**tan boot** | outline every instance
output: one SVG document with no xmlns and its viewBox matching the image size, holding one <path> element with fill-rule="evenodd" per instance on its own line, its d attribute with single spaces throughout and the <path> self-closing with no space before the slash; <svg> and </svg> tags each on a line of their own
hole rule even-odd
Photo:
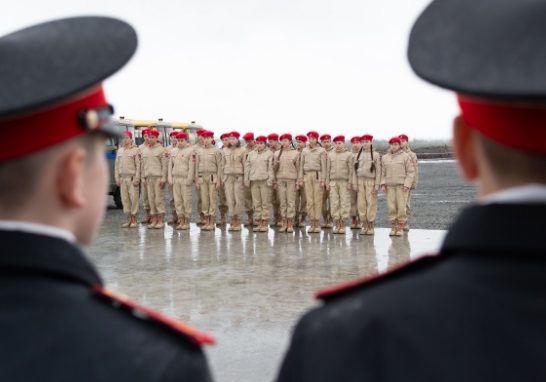
<svg viewBox="0 0 546 382">
<path fill-rule="evenodd" d="M 151 222 L 151 218 L 150 209 L 147 209 L 145 210 L 146 214 L 145 218 L 141 221 L 141 224 L 149 224 Z"/>
<path fill-rule="evenodd" d="M 286 232 L 288 233 L 292 233 L 294 232 L 293 225 L 293 219 L 287 219 L 287 228 Z"/>
<path fill-rule="evenodd" d="M 234 223 L 232 231 L 237 231 L 237 232 L 241 231 L 241 219 L 239 217 L 235 217 L 234 220 L 235 220 Z"/>
<path fill-rule="evenodd" d="M 182 230 L 184 229 L 183 226 L 184 228 L 185 218 L 183 217 L 182 216 L 179 220 L 179 224 L 177 225 L 175 229 L 178 230 Z"/>
<path fill-rule="evenodd" d="M 313 233 L 317 232 L 315 230 L 315 223 L 316 219 L 310 219 L 310 224 L 309 228 L 307 232 L 309 233 Z"/>
<path fill-rule="evenodd" d="M 287 219 L 283 218 L 282 220 L 282 224 L 279 230 L 279 232 L 286 232 L 287 230 Z"/>
<path fill-rule="evenodd" d="M 405 222 L 398 222 L 396 231 L 395 235 L 398 236 L 403 236 L 404 232 L 404 228 Z"/>
<path fill-rule="evenodd" d="M 410 228 L 409 227 L 409 221 L 406 221 L 403 228 L 404 231 L 409 232 Z"/>
<path fill-rule="evenodd" d="M 281 214 L 279 212 L 277 215 L 277 219 L 276 226 L 278 227 L 282 226 L 282 221 L 283 219 Z"/>
<path fill-rule="evenodd" d="M 339 229 L 338 233 L 341 234 L 346 234 L 346 219 L 340 219 L 339 222 Z"/>
<path fill-rule="evenodd" d="M 184 217 L 186 218 L 181 218 L 181 220 L 183 220 L 182 230 L 189 230 L 190 226 L 190 218 L 188 217 Z"/>
<path fill-rule="evenodd" d="M 255 227 L 259 227 L 261 223 L 261 219 L 254 219 L 253 222 L 252 226 Z"/>
<path fill-rule="evenodd" d="M 247 220 L 244 224 L 244 226 L 252 226 L 253 222 L 252 215 L 252 213 L 247 213 Z"/>
<path fill-rule="evenodd" d="M 154 227 L 156 229 L 160 229 L 164 228 L 164 218 L 165 214 L 159 214 L 157 218 L 157 222 Z"/>
<path fill-rule="evenodd" d="M 122 228 L 128 228 L 130 226 L 131 222 L 131 215 L 129 214 L 128 213 L 126 222 L 121 225 Z"/>
<path fill-rule="evenodd" d="M 391 226 L 391 230 L 389 234 L 389 236 L 395 236 L 396 232 L 396 228 L 397 226 L 396 221 L 392 221 L 390 222 Z"/>
<path fill-rule="evenodd" d="M 172 210 L 171 213 L 171 217 L 167 224 L 174 224 L 178 222 L 178 219 L 177 214 L 175 210 Z"/>
<path fill-rule="evenodd" d="M 352 220 L 350 228 L 353 229 L 357 228 L 356 227 L 356 216 L 352 216 Z"/>
<path fill-rule="evenodd" d="M 307 214 L 303 213 L 299 222 L 298 223 L 297 227 L 301 228 L 305 228 L 306 226 L 306 224 Z"/>
<path fill-rule="evenodd" d="M 333 219 L 330 215 L 328 218 L 328 221 L 326 225 L 326 228 L 333 228 Z"/>
<path fill-rule="evenodd" d="M 201 226 L 201 230 L 206 231 L 207 229 L 207 225 L 208 217 L 203 215 L 202 223 L 200 224 Z M 201 219 L 197 222 L 198 225 L 201 220 Z"/>
<path fill-rule="evenodd" d="M 233 217 L 231 217 L 229 224 L 228 232 L 229 231 L 233 231 L 233 226 L 234 228 L 235 220 L 234 222 L 235 218 Z"/>
<path fill-rule="evenodd" d="M 357 218 L 355 228 L 358 229 L 362 229 L 362 225 L 360 219 L 361 218 L 357 216 Z"/>
<path fill-rule="evenodd" d="M 375 222 L 372 221 L 368 222 L 368 228 L 366 234 L 367 235 L 373 235 L 375 234 L 374 227 L 374 223 Z"/>
<path fill-rule="evenodd" d="M 367 234 L 368 226 L 368 222 L 366 221 L 364 221 L 362 225 L 362 228 L 360 232 L 359 231 L 359 235 L 365 235 Z"/>
<path fill-rule="evenodd" d="M 157 216 L 155 215 L 151 215 L 150 224 L 148 224 L 147 228 L 153 229 L 157 223 Z"/>
<path fill-rule="evenodd" d="M 335 219 L 334 222 L 335 224 L 333 228 L 333 234 L 337 234 L 339 233 L 340 225 L 340 221 L 339 219 Z"/>
<path fill-rule="evenodd" d="M 315 233 L 320 233 L 322 229 L 321 230 L 320 223 L 320 219 L 316 219 L 315 229 Z"/>
<path fill-rule="evenodd" d="M 132 215 L 131 218 L 131 224 L 128 226 L 131 228 L 136 228 L 137 226 L 137 224 L 136 215 Z"/>
</svg>

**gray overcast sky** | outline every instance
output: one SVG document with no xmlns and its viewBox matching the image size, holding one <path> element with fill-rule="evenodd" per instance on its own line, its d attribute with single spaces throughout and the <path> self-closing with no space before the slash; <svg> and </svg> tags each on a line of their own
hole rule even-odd
<svg viewBox="0 0 546 382">
<path fill-rule="evenodd" d="M 124 19 L 136 28 L 140 42 L 137 54 L 127 67 L 106 82 L 107 96 L 116 108 L 116 114 L 137 119 L 156 119 L 161 117 L 169 121 L 188 122 L 194 120 L 216 133 L 235 130 L 260 134 L 291 132 L 300 133 L 316 129 L 319 133 L 344 134 L 348 137 L 370 133 L 380 139 L 406 132 L 411 138 L 451 138 L 451 122 L 457 111 L 455 97 L 449 92 L 432 87 L 416 77 L 410 69 L 406 56 L 407 40 L 412 23 L 430 0 L 230 0 L 155 0 L 150 1 L 100 0 L 86 1 L 66 0 L 30 1 L 11 2 L 0 15 L 0 31 L 2 35 L 32 24 L 61 17 L 84 15 L 105 15 Z"/>
</svg>

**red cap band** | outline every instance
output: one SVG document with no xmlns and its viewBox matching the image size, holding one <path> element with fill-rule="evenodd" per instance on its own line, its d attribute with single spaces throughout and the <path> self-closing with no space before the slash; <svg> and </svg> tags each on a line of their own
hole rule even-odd
<svg viewBox="0 0 546 382">
<path fill-rule="evenodd" d="M 546 107 L 535 106 L 505 102 L 495 102 L 458 95 L 458 100 L 462 113 L 462 117 L 467 125 L 478 131 L 486 137 L 500 144 L 524 151 L 546 154 Z"/>
<path fill-rule="evenodd" d="M 88 109 L 95 109 L 109 105 L 105 98 L 102 85 L 91 92 L 65 103 L 34 113 L 8 119 L 0 120 L 0 131 L 9 131 L 9 140 L 18 143 L 7 145 L 0 151 L 0 161 L 18 158 L 47 148 L 89 132 L 80 123 L 79 119 L 81 111 Z M 33 139 L 29 140 L 30 135 Z"/>
</svg>

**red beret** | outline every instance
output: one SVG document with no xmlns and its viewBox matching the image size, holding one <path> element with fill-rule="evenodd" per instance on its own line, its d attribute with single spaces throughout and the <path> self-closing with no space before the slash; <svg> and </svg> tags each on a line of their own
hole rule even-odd
<svg viewBox="0 0 546 382">
<path fill-rule="evenodd" d="M 352 138 L 351 139 L 351 143 L 355 143 L 353 142 L 355 141 L 361 142 L 362 141 L 361 137 L 357 136 L 356 136 Z"/>
<path fill-rule="evenodd" d="M 275 141 L 279 140 L 279 135 L 274 133 L 270 134 L 267 137 L 268 140 L 272 140 Z"/>
<path fill-rule="evenodd" d="M 282 134 L 279 139 L 281 140 L 286 139 L 290 140 L 291 142 L 292 138 L 292 135 L 288 133 L 284 133 L 286 134 Z"/>
<path fill-rule="evenodd" d="M 159 131 L 151 129 L 148 130 L 148 135 L 153 135 L 151 136 L 159 137 L 160 134 Z"/>
<path fill-rule="evenodd" d="M 170 137 L 174 137 L 172 136 L 176 137 L 178 133 L 177 131 L 172 131 L 169 135 Z"/>
<path fill-rule="evenodd" d="M 214 134 L 212 131 L 204 130 L 201 134 L 202 138 L 209 137 L 213 138 Z"/>
<path fill-rule="evenodd" d="M 403 134 L 402 134 L 398 136 L 400 137 L 399 138 L 404 140 L 409 141 L 409 139 L 407 135 Z"/>
<path fill-rule="evenodd" d="M 145 128 L 140 131 L 142 131 L 142 135 L 148 135 L 149 129 L 147 128 Z"/>
<path fill-rule="evenodd" d="M 263 136 L 259 136 L 255 138 L 256 142 L 264 142 L 264 144 L 267 140 L 267 137 Z"/>
<path fill-rule="evenodd" d="M 131 138 L 132 138 L 133 135 L 132 134 L 130 131 L 124 131 L 123 134 Z"/>
<path fill-rule="evenodd" d="M 307 133 L 307 135 L 309 138 L 313 137 L 317 139 L 319 138 L 319 133 L 315 131 L 311 131 Z"/>
<path fill-rule="evenodd" d="M 371 141 L 373 140 L 373 136 L 368 134 L 366 134 L 361 137 L 361 138 L 364 142 L 364 140 Z"/>
<path fill-rule="evenodd" d="M 324 135 L 320 136 L 320 139 L 321 141 L 326 140 L 331 140 L 331 135 L 327 134 L 322 134 Z"/>
<path fill-rule="evenodd" d="M 188 136 L 187 135 L 185 132 L 178 132 L 177 136 L 175 136 L 179 139 L 187 139 Z"/>
<path fill-rule="evenodd" d="M 199 137 L 200 136 L 204 133 L 203 132 L 207 131 L 204 129 L 200 129 L 199 130 L 198 129 L 196 133 Z"/>
<path fill-rule="evenodd" d="M 307 140 L 307 136 L 303 135 L 297 135 L 295 139 L 299 141 L 306 142 L 307 142 L 308 138 Z"/>
<path fill-rule="evenodd" d="M 239 139 L 240 137 L 240 133 L 239 133 L 235 131 L 232 132 L 224 134 L 228 137 L 233 137 Z"/>
<path fill-rule="evenodd" d="M 254 140 L 254 133 L 249 132 L 249 133 L 244 134 L 243 139 L 246 141 Z"/>
<path fill-rule="evenodd" d="M 343 141 L 344 143 L 345 139 L 345 136 L 341 135 L 336 136 L 333 140 L 335 142 L 339 141 Z"/>
<path fill-rule="evenodd" d="M 400 138 L 398 137 L 394 137 L 389 140 L 389 144 L 396 143 L 400 143 Z"/>
</svg>

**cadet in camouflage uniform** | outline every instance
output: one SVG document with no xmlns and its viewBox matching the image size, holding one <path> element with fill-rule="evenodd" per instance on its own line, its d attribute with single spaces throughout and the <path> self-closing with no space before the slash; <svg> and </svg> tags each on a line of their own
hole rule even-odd
<svg viewBox="0 0 546 382">
<path fill-rule="evenodd" d="M 271 188 L 270 194 L 270 198 L 272 207 L 273 215 L 273 222 L 270 227 L 280 226 L 282 219 L 280 211 L 280 200 L 278 194 L 278 190 Z M 281 147 L 279 143 L 279 135 L 275 133 L 270 133 L 267 137 L 269 144 L 269 150 L 274 154 L 279 151 L 280 151 Z"/>
<path fill-rule="evenodd" d="M 253 213 L 254 213 L 253 209 L 252 192 L 250 187 L 245 187 L 244 192 L 244 208 L 246 212 L 247 216 L 247 220 L 244 226 L 253 226 L 251 225 L 257 226 L 257 223 L 253 222 Z M 247 155 L 257 147 L 255 147 L 254 134 L 250 132 L 243 135 L 243 140 L 245 140 L 246 145 L 245 147 Z M 246 155 L 244 159 L 246 161 Z"/>
<path fill-rule="evenodd" d="M 376 217 L 378 205 L 378 191 L 380 186 L 382 170 L 381 165 L 381 157 L 379 153 L 374 150 L 372 145 L 373 135 L 366 134 L 362 138 L 362 146 L 356 158 L 354 165 L 355 169 L 353 182 L 354 188 L 358 195 L 358 213 L 363 226 L 360 235 L 372 235 L 375 233 L 374 228 L 374 222 Z"/>
<path fill-rule="evenodd" d="M 169 184 L 173 190 L 173 195 L 176 211 L 179 218 L 179 223 L 176 228 L 178 230 L 188 230 L 190 227 L 190 219 L 192 211 L 192 181 L 194 174 L 195 166 L 192 160 L 193 148 L 187 143 L 187 135 L 184 131 L 177 133 L 177 148 L 171 152 L 168 169 L 168 180 Z"/>
<path fill-rule="evenodd" d="M 241 146 L 239 139 L 241 135 L 236 131 L 226 134 L 229 139 L 229 144 L 227 149 L 222 150 L 222 162 L 223 174 L 222 183 L 225 189 L 231 221 L 228 231 L 240 231 L 243 212 L 243 206 L 245 198 L 245 173 L 244 175 L 245 166 L 245 162 L 247 158 L 247 150 Z M 253 219 L 250 213 L 249 220 Z M 251 190 L 248 186 L 246 189 Z"/>
<path fill-rule="evenodd" d="M 178 223 L 178 217 L 176 211 L 175 204 L 172 187 L 169 183 L 168 187 L 170 199 L 170 205 L 171 217 L 167 224 L 173 224 Z M 171 140 L 171 144 L 165 148 L 167 156 L 169 159 L 173 150 L 176 150 L 177 146 L 177 141 L 176 136 L 177 138 L 178 132 L 173 130 L 169 135 Z"/>
<path fill-rule="evenodd" d="M 383 192 L 387 192 L 387 196 L 388 218 L 391 224 L 390 236 L 402 236 L 404 226 L 407 221 L 406 206 L 409 191 L 413 183 L 415 172 L 413 162 L 410 156 L 400 148 L 400 138 L 394 137 L 389 142 L 390 148 L 387 154 L 382 157 L 382 167 L 381 188 Z"/>
<path fill-rule="evenodd" d="M 141 165 L 141 173 L 140 178 L 142 182 L 141 189 L 143 205 L 146 215 L 140 224 L 150 224 L 151 220 L 150 206 L 148 196 L 147 187 L 143 185 L 144 176 L 142 172 L 143 169 Z M 148 146 L 149 137 L 148 133 L 149 129 L 146 128 L 142 130 L 142 135 L 144 142 L 139 146 L 140 154 L 142 153 L 144 149 Z"/>
<path fill-rule="evenodd" d="M 124 213 L 127 214 L 127 221 L 122 225 L 123 229 L 128 227 L 133 228 L 137 227 L 136 216 L 139 210 L 139 194 L 138 189 L 140 182 L 140 168 L 141 162 L 139 149 L 132 140 L 132 133 L 125 130 L 123 140 L 123 146 L 118 149 L 115 164 L 115 176 L 116 184 L 120 189 Z"/>
<path fill-rule="evenodd" d="M 204 131 L 201 135 L 203 139 L 204 145 L 196 151 L 195 178 L 196 188 L 201 194 L 202 207 L 201 211 L 205 218 L 205 223 L 202 229 L 206 231 L 214 231 L 214 222 L 217 212 L 217 191 L 221 186 L 221 180 L 223 176 L 222 163 L 222 152 L 212 144 L 214 133 L 210 131 Z"/>
<path fill-rule="evenodd" d="M 410 157 L 412 159 L 415 171 L 414 181 L 408 193 L 406 208 L 407 216 L 408 220 L 404 227 L 404 231 L 409 231 L 409 220 L 411 209 L 411 194 L 413 190 L 417 187 L 419 171 L 418 173 L 418 160 L 417 156 L 409 147 L 409 139 L 407 135 L 403 134 L 399 136 L 401 143 L 400 145 L 402 150 L 407 153 Z"/>
<path fill-rule="evenodd" d="M 294 227 L 305 228 L 306 224 L 307 214 L 307 202 L 305 192 L 305 188 L 300 186 L 296 193 L 296 215 L 294 223 Z M 297 145 L 297 151 L 301 153 L 306 146 L 307 142 L 307 136 L 303 135 L 298 135 L 295 137 Z"/>
<path fill-rule="evenodd" d="M 346 222 L 349 212 L 349 192 L 352 188 L 353 168 L 352 154 L 345 148 L 345 138 L 342 134 L 334 138 L 335 150 L 329 153 L 327 157 L 326 189 L 330 191 L 331 212 L 335 222 L 334 234 L 346 234 Z"/>
<path fill-rule="evenodd" d="M 167 179 L 168 158 L 164 147 L 157 142 L 159 132 L 155 130 L 149 130 L 149 145 L 142 152 L 142 165 L 144 176 L 144 185 L 147 187 L 152 218 L 148 228 L 153 228 L 160 229 L 164 227 L 165 205 L 165 186 Z"/>
<path fill-rule="evenodd" d="M 350 194 L 350 210 L 351 222 L 350 229 L 360 229 L 362 228 L 360 220 L 358 216 L 358 193 L 354 189 L 349 192 Z M 361 137 L 357 136 L 351 138 L 352 147 L 353 165 L 355 162 L 361 147 Z"/>
<path fill-rule="evenodd" d="M 274 155 L 273 163 L 274 181 L 274 187 L 278 192 L 280 203 L 280 209 L 282 216 L 282 225 L 279 232 L 293 232 L 293 219 L 295 215 L 295 197 L 299 181 L 298 176 L 300 165 L 300 153 L 292 147 L 292 138 L 291 134 L 284 134 L 280 137 L 282 146 L 282 150 L 277 151 Z"/>
<path fill-rule="evenodd" d="M 222 225 L 226 224 L 226 216 L 228 212 L 228 207 L 224 183 L 218 191 L 218 208 L 221 214 L 220 219 L 216 224 Z M 224 150 L 228 148 L 229 143 L 229 139 L 225 133 L 220 136 L 223 144 L 221 149 L 222 151 L 222 155 L 224 154 Z"/>
<path fill-rule="evenodd" d="M 320 233 L 320 220 L 322 205 L 322 201 L 325 184 L 326 170 L 326 153 L 324 149 L 318 145 L 319 133 L 312 131 L 307 134 L 309 141 L 309 146 L 302 150 L 299 173 L 300 185 L 305 187 L 308 214 L 310 219 L 310 227 L 307 233 Z"/>
<path fill-rule="evenodd" d="M 258 226 L 255 232 L 267 232 L 270 218 L 270 190 L 273 185 L 274 177 L 272 165 L 273 159 L 273 153 L 266 149 L 266 142 L 267 138 L 264 136 L 258 136 L 256 139 L 256 150 L 250 152 L 245 162 L 245 186 L 251 188 L 254 206 L 255 218 L 258 222 Z"/>
<path fill-rule="evenodd" d="M 323 196 L 322 207 L 322 214 L 323 222 L 320 228 L 333 228 L 333 223 L 331 213 L 331 207 L 330 194 L 329 189 L 325 188 Z M 334 146 L 332 145 L 331 134 L 323 134 L 320 138 L 322 146 L 326 152 L 327 156 L 334 152 Z"/>
</svg>

